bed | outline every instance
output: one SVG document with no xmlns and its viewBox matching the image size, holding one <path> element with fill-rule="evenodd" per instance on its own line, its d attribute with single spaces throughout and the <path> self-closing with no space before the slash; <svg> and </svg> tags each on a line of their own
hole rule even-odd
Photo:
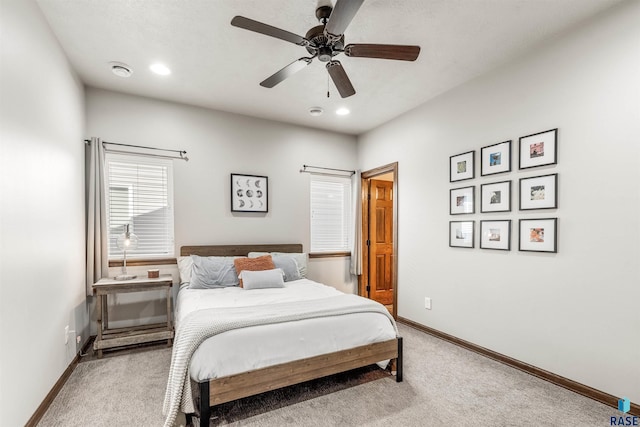
<svg viewBox="0 0 640 427">
<path fill-rule="evenodd" d="M 226 287 L 219 289 L 194 289 L 181 285 L 176 304 L 176 334 L 164 410 L 167 417 L 165 426 L 172 426 L 175 419 L 177 399 L 190 424 L 197 416 L 200 426 L 208 426 L 212 406 L 314 379 L 374 364 L 390 369 L 398 382 L 402 381 L 402 338 L 398 336 L 395 324 L 384 307 L 377 303 L 357 296 L 344 294 L 332 288 L 302 277 L 285 283 L 282 288 L 249 290 L 237 287 Z M 288 255 L 302 253 L 302 244 L 278 244 L 274 245 L 244 245 L 182 246 L 180 257 L 246 257 L 252 253 Z M 220 324 L 222 316 L 226 323 Z"/>
</svg>

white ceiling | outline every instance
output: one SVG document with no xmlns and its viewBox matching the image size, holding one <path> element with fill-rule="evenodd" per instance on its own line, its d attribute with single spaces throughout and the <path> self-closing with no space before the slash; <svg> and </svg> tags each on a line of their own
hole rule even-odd
<svg viewBox="0 0 640 427">
<path fill-rule="evenodd" d="M 316 0 L 36 0 L 81 79 L 89 86 L 129 93 L 352 134 L 365 132 L 409 110 L 450 89 L 525 53 L 565 30 L 622 0 L 366 0 L 345 32 L 345 43 L 417 44 L 423 48 L 416 62 L 395 61 L 338 56 L 357 91 L 356 95 L 342 100 L 331 82 L 331 97 L 327 98 L 328 76 L 323 63 L 317 61 L 270 90 L 259 86 L 259 82 L 307 53 L 304 47 L 231 26 L 232 16 L 241 15 L 304 36 L 308 29 L 319 24 L 315 17 Z M 133 75 L 125 80 L 110 72 L 110 61 L 124 62 L 134 69 Z M 147 67 L 156 60 L 171 67 L 172 75 L 163 77 L 152 74 Z M 326 112 L 320 117 L 309 116 L 308 108 L 321 105 Z M 350 116 L 335 116 L 334 111 L 342 105 L 353 111 Z"/>
</svg>

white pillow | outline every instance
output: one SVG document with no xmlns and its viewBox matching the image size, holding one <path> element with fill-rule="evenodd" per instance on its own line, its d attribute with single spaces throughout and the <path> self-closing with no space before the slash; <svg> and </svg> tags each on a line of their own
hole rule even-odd
<svg viewBox="0 0 640 427">
<path fill-rule="evenodd" d="M 271 270 L 261 270 L 259 271 L 243 270 L 239 276 L 242 280 L 244 290 L 271 288 L 284 288 L 284 279 L 283 281 L 284 274 L 281 269 L 276 268 Z"/>
<path fill-rule="evenodd" d="M 191 276 L 193 264 L 193 259 L 189 256 L 183 256 L 178 258 L 178 265 L 180 280 L 180 285 L 191 282 Z"/>
<path fill-rule="evenodd" d="M 301 278 L 306 278 L 307 276 L 308 253 L 300 253 L 268 252 L 250 252 L 248 255 L 249 258 L 254 258 L 265 255 L 270 254 L 275 262 L 277 257 L 289 257 L 294 259 L 298 267 L 298 270 Z"/>
</svg>

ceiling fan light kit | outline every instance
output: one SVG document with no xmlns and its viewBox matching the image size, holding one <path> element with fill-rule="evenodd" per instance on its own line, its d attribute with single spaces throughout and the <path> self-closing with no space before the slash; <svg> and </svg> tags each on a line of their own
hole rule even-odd
<svg viewBox="0 0 640 427">
<path fill-rule="evenodd" d="M 420 53 L 420 46 L 371 44 L 350 44 L 345 46 L 344 37 L 344 32 L 361 6 L 364 0 L 337 0 L 333 9 L 330 5 L 320 4 L 317 8 L 315 14 L 321 24 L 312 28 L 302 37 L 293 33 L 241 16 L 235 16 L 231 22 L 233 26 L 290 42 L 305 47 L 311 57 L 303 57 L 291 63 L 260 83 L 263 87 L 272 88 L 311 63 L 314 58 L 326 63 L 328 73 L 335 85 L 342 98 L 353 96 L 356 92 L 348 76 L 341 63 L 333 58 L 342 53 L 349 57 L 373 58 L 409 61 L 415 61 Z"/>
</svg>

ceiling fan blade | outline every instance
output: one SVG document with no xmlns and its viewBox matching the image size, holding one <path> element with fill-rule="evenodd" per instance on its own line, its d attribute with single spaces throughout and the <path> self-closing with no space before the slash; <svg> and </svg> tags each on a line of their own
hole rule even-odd
<svg viewBox="0 0 640 427">
<path fill-rule="evenodd" d="M 295 61 L 280 70 L 260 83 L 261 86 L 268 88 L 272 88 L 287 78 L 304 68 L 312 62 L 312 58 L 307 58 L 305 57 Z"/>
<path fill-rule="evenodd" d="M 327 63 L 326 67 L 330 76 L 342 98 L 346 98 L 355 94 L 356 92 L 351 82 L 344 69 L 339 61 L 331 61 Z"/>
<path fill-rule="evenodd" d="M 411 61 L 415 61 L 420 53 L 420 46 L 400 45 L 370 44 L 350 44 L 345 47 L 344 54 L 350 57 L 360 57 Z"/>
<path fill-rule="evenodd" d="M 305 38 L 290 32 L 244 17 L 240 16 L 236 16 L 231 20 L 231 25 L 248 30 L 283 40 L 299 45 L 305 45 L 309 42 Z"/>
<path fill-rule="evenodd" d="M 342 35 L 352 20 L 362 4 L 364 0 L 337 0 L 325 28 L 325 33 L 326 33 L 336 36 Z"/>
</svg>

